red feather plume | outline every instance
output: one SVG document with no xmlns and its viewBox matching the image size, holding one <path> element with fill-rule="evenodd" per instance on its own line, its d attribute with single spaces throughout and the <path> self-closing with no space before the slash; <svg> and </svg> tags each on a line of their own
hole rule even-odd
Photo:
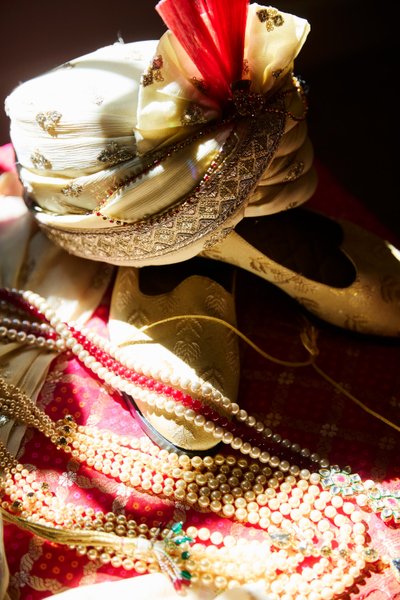
<svg viewBox="0 0 400 600">
<path fill-rule="evenodd" d="M 241 79 L 242 72 L 247 11 L 249 0 L 162 0 L 157 4 L 156 9 L 166 25 L 173 33 L 198 69 L 202 76 L 210 96 L 222 103 L 226 102 L 232 95 L 231 84 Z"/>
</svg>

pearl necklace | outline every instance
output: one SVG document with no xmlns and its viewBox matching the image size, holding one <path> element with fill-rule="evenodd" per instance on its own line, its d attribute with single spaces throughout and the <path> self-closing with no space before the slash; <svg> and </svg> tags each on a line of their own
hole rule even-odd
<svg viewBox="0 0 400 600">
<path fill-rule="evenodd" d="M 299 454 L 301 461 L 307 460 L 312 464 L 324 468 L 329 467 L 329 461 L 315 453 L 275 434 L 261 422 L 207 384 L 196 378 L 192 380 L 183 380 L 164 370 L 160 372 L 156 369 L 135 361 L 124 361 L 123 352 L 95 333 L 84 329 L 80 331 L 70 325 L 63 323 L 43 298 L 33 292 L 3 289 L 0 292 L 0 298 L 20 310 L 24 310 L 34 317 L 47 322 L 52 336 L 40 342 L 40 346 L 61 351 L 70 350 L 80 362 L 122 394 L 126 393 L 130 396 L 149 406 L 155 406 L 159 409 L 185 420 L 213 435 L 215 439 L 243 453 L 276 467 L 280 460 L 278 456 L 269 454 L 271 447 L 281 446 L 280 452 Z M 219 406 L 235 420 L 230 420 L 215 409 Z M 256 446 L 243 439 L 246 437 L 256 441 Z M 13 328 L 12 337 L 17 340 L 18 332 Z M 9 331 L 2 334 L 4 338 L 10 335 Z M 55 342 L 53 336 L 58 336 Z"/>
<path fill-rule="evenodd" d="M 11 342 L 16 342 L 42 348 L 49 350 L 56 350 L 56 345 L 55 341 L 57 338 L 57 334 L 47 323 L 33 323 L 27 320 L 22 320 L 15 318 L 0 318 L 0 339 L 6 339 Z M 60 343 L 57 347 L 57 351 L 65 351 L 66 347 L 63 348 Z"/>
<path fill-rule="evenodd" d="M 390 557 L 380 555 L 366 543 L 367 525 L 362 507 L 368 504 L 371 509 L 378 487 L 372 482 L 362 483 L 359 477 L 335 467 L 315 473 L 302 469 L 296 476 L 265 466 L 263 462 L 221 455 L 191 458 L 159 449 L 146 438 L 137 440 L 75 424 L 70 415 L 55 423 L 20 390 L 0 379 L 1 412 L 39 430 L 57 446 L 80 462 L 133 488 L 165 498 L 173 498 L 197 510 L 211 512 L 257 527 L 268 534 L 263 541 L 241 543 L 204 528 L 189 527 L 185 532 L 180 523 L 162 531 L 137 524 L 134 520 L 81 507 L 63 506 L 47 487 L 36 480 L 36 475 L 21 465 L 0 444 L 0 462 L 4 475 L 1 485 L 3 498 L 1 506 L 7 518 L 26 525 L 35 533 L 43 535 L 43 527 L 56 527 L 55 537 L 59 543 L 67 543 L 61 533 L 67 531 L 67 542 L 90 559 L 140 573 L 162 571 L 169 574 L 177 590 L 192 580 L 221 590 L 256 580 L 263 580 L 267 591 L 281 596 L 284 590 L 287 598 L 298 598 L 301 593 L 310 598 L 333 598 L 351 585 L 371 563 L 391 564 Z M 347 489 L 353 484 L 352 497 Z"/>
<path fill-rule="evenodd" d="M 219 402 L 239 421 L 240 425 L 234 425 L 207 404 L 203 405 L 199 399 L 194 399 L 180 389 L 171 386 L 180 384 L 183 389 L 189 388 L 199 390 L 208 399 L 211 394 L 211 386 L 197 382 L 190 384 L 169 377 L 163 372 L 164 381 L 156 381 L 154 372 L 152 377 L 148 376 L 144 365 L 136 364 L 123 364 L 117 360 L 121 358 L 121 351 L 110 344 L 107 340 L 91 331 L 84 330 L 80 332 L 73 327 L 61 321 L 43 298 L 33 292 L 4 289 L 0 289 L 1 308 L 13 308 L 19 312 L 26 312 L 40 319 L 46 319 L 48 323 L 35 323 L 13 319 L 1 319 L 0 337 L 30 343 L 36 343 L 41 348 L 65 350 L 69 348 L 78 359 L 100 377 L 109 382 L 120 384 L 116 389 L 134 391 L 143 401 L 163 408 L 170 413 L 194 422 L 198 427 L 202 427 L 224 443 L 260 462 L 291 476 L 310 472 L 265 450 L 253 446 L 245 438 L 249 434 L 263 446 L 266 441 L 271 447 L 279 445 L 288 453 L 297 454 L 300 463 L 308 459 L 311 465 L 317 464 L 323 477 L 323 485 L 345 495 L 359 494 L 363 491 L 358 474 L 350 477 L 335 466 L 330 469 L 328 460 L 295 443 L 281 437 L 236 404 L 232 403 L 218 392 L 212 395 L 214 401 Z M 389 492 L 383 488 L 376 487 L 374 483 L 369 480 L 364 484 L 374 491 L 370 498 L 373 502 L 373 510 L 379 513 L 384 521 L 400 522 L 400 492 Z M 136 381 L 138 385 L 132 385 L 122 377 L 130 377 Z M 43 336 L 35 337 L 33 333 L 26 334 L 25 330 L 43 333 Z M 184 410 L 187 403 L 191 403 L 192 408 Z M 202 414 L 197 414 L 193 409 L 202 410 Z M 15 329 L 7 329 L 11 324 Z M 24 331 L 16 331 L 20 326 Z M 358 501 L 365 497 L 362 493 Z M 244 439 L 240 437 L 234 433 L 243 435 Z M 114 377 L 111 381 L 107 374 Z M 103 366 L 112 367 L 112 371 Z M 231 430 L 227 430 L 225 426 L 230 426 Z M 91 353 L 83 345 L 87 346 Z"/>
<path fill-rule="evenodd" d="M 368 563 L 378 561 L 377 551 L 365 545 L 366 524 L 361 508 L 376 511 L 385 522 L 400 523 L 400 494 L 389 492 L 369 481 L 362 483 L 358 475 L 329 466 L 329 462 L 274 433 L 245 411 L 199 380 L 183 381 L 166 372 L 159 373 L 139 363 L 123 363 L 123 353 L 101 337 L 87 330 L 80 331 L 62 322 L 42 298 L 34 293 L 1 289 L 2 304 L 39 319 L 40 323 L 3 318 L 0 322 L 0 338 L 36 346 L 47 350 L 70 351 L 96 374 L 121 392 L 129 393 L 142 401 L 193 422 L 254 461 L 232 456 L 192 457 L 161 451 L 145 439 L 134 441 L 90 428 L 77 426 L 70 417 L 55 424 L 20 391 L 0 379 L 3 395 L 2 412 L 41 431 L 63 450 L 80 462 L 135 489 L 179 501 L 197 510 L 210 512 L 257 527 L 268 534 L 268 541 L 247 544 L 242 552 L 230 542 L 220 547 L 218 531 L 211 534 L 207 529 L 188 528 L 185 535 L 176 536 L 172 530 L 164 531 L 168 550 L 154 539 L 154 529 L 147 535 L 146 553 L 142 541 L 138 555 L 116 545 L 115 535 L 136 536 L 116 516 L 93 514 L 88 509 L 63 512 L 56 499 L 48 492 L 36 500 L 35 511 L 31 511 L 32 494 L 37 498 L 37 486 L 30 480 L 31 474 L 8 455 L 5 448 L 0 448 L 1 464 L 6 466 L 6 484 L 3 490 L 9 501 L 3 500 L 2 507 L 8 514 L 35 524 L 60 527 L 65 531 L 114 532 L 113 541 L 103 553 L 97 549 L 96 541 L 75 545 L 79 554 L 139 572 L 166 571 L 178 588 L 192 580 L 211 585 L 220 590 L 252 580 L 262 573 L 269 591 L 276 594 L 288 589 L 309 591 L 308 598 L 330 598 L 353 583 Z M 312 473 L 262 449 L 265 445 L 280 446 L 319 466 L 319 473 Z M 208 404 L 211 400 L 238 422 L 233 424 Z M 325 574 L 325 588 L 315 582 L 328 566 L 335 574 L 333 578 Z M 175 548 L 198 538 L 202 541 L 211 541 L 211 545 L 195 542 L 190 551 Z M 314 570 L 304 566 L 303 561 L 310 556 L 318 559 Z M 237 563 L 238 553 L 249 574 L 245 578 Z M 268 558 L 268 569 L 258 560 L 261 550 Z M 399 566 L 397 562 L 383 556 L 383 563 Z M 299 566 L 306 575 L 299 584 Z M 249 432 L 257 446 L 245 440 Z M 283 560 L 286 574 L 281 574 Z M 144 551 L 146 561 L 139 558 Z M 224 571 L 220 563 L 228 563 Z"/>
</svg>

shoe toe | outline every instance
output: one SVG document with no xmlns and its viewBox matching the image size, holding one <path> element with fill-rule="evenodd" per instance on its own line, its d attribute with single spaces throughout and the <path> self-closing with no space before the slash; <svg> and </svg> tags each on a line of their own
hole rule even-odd
<svg viewBox="0 0 400 600">
<path fill-rule="evenodd" d="M 121 349 L 124 362 L 137 366 L 146 374 L 158 381 L 169 381 L 179 390 L 195 398 L 201 396 L 201 388 L 207 385 L 207 403 L 221 412 L 221 408 L 213 398 L 224 396 L 231 401 L 235 401 L 238 389 L 239 371 L 238 344 L 236 336 L 229 328 L 206 318 L 211 317 L 235 325 L 235 312 L 233 296 L 218 283 L 207 277 L 195 275 L 185 279 L 169 292 L 155 295 L 145 295 L 139 288 L 139 269 L 120 268 L 115 282 L 111 305 L 109 325 L 111 341 Z M 190 451 L 202 451 L 211 449 L 219 442 L 210 431 L 205 430 L 203 424 L 193 420 L 190 403 L 185 404 L 184 410 L 189 411 L 190 419 L 185 416 L 182 405 L 177 414 L 172 410 L 167 410 L 158 403 L 146 403 L 139 398 L 134 399 L 143 416 L 158 433 L 175 447 Z M 147 332 L 141 328 L 151 325 Z M 154 326 L 159 320 L 164 322 Z"/>
<path fill-rule="evenodd" d="M 342 250 L 353 264 L 356 272 L 356 277 L 353 284 L 349 289 L 345 324 L 347 328 L 366 333 L 387 336 L 400 336 L 400 252 L 396 247 L 385 240 L 349 222 L 339 221 L 344 234 L 342 246 Z"/>
</svg>

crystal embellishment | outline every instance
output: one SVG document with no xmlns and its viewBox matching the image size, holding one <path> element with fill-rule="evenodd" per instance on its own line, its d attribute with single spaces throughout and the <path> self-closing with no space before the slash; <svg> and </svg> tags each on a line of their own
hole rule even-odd
<svg viewBox="0 0 400 600">
<path fill-rule="evenodd" d="M 2 427 L 6 425 L 10 420 L 6 415 L 0 414 L 0 427 Z"/>
</svg>

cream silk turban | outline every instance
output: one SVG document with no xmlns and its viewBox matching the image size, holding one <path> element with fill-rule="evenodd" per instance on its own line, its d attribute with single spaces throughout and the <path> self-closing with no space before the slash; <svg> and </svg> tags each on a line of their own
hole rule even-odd
<svg viewBox="0 0 400 600">
<path fill-rule="evenodd" d="M 25 189 L 25 197 L 39 224 L 52 240 L 72 254 L 113 264 L 140 266 L 172 263 L 193 257 L 228 234 L 243 217 L 268 214 L 298 205 L 309 198 L 315 187 L 311 145 L 307 137 L 304 96 L 299 82 L 293 75 L 293 63 L 307 36 L 310 27 L 305 20 L 270 8 L 237 0 L 244 10 L 242 56 L 230 74 L 222 63 L 224 53 L 215 15 L 201 14 L 199 18 L 210 40 L 199 46 L 198 59 L 185 42 L 185 35 L 160 12 L 170 28 L 158 42 L 117 43 L 71 61 L 41 76 L 20 85 L 6 100 L 6 109 L 11 121 L 11 138 L 17 154 L 20 177 Z M 223 70 L 220 80 L 206 69 Z"/>
</svg>

